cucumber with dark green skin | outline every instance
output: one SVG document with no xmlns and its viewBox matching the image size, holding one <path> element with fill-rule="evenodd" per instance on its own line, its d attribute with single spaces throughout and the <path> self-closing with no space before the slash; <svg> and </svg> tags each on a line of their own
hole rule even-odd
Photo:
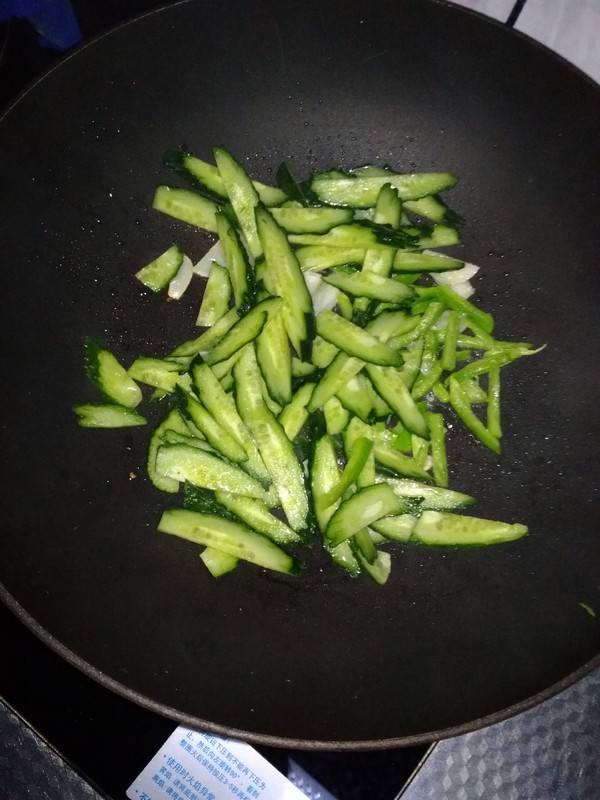
<svg viewBox="0 0 600 800">
<path fill-rule="evenodd" d="M 189 182 L 191 186 L 202 193 L 208 194 L 213 199 L 217 201 L 227 200 L 228 196 L 222 177 L 217 167 L 189 153 L 182 151 L 168 151 L 163 158 L 163 163 Z M 266 185 L 256 181 L 252 181 L 254 187 L 262 202 L 268 207 L 281 205 L 287 198 L 286 194 L 276 187 Z"/>
<path fill-rule="evenodd" d="M 226 360 L 250 342 L 254 341 L 260 334 L 270 314 L 275 313 L 280 309 L 283 301 L 279 298 L 268 298 L 255 306 L 245 316 L 238 320 L 216 344 L 202 356 L 205 362 L 210 365 Z"/>
<path fill-rule="evenodd" d="M 215 147 L 213 151 L 216 163 L 235 216 L 251 252 L 255 258 L 261 255 L 262 247 L 258 234 L 254 210 L 260 204 L 260 197 L 246 171 L 224 147 Z"/>
<path fill-rule="evenodd" d="M 72 409 L 79 418 L 78 423 L 81 427 L 96 428 L 114 428 L 131 427 L 145 425 L 148 420 L 130 408 L 115 404 L 79 404 Z"/>
<path fill-rule="evenodd" d="M 153 291 L 158 292 L 167 287 L 178 271 L 184 259 L 184 255 L 178 245 L 174 244 L 168 249 L 151 262 L 137 272 L 135 277 L 146 286 Z"/>
<path fill-rule="evenodd" d="M 436 194 L 446 189 L 452 188 L 457 182 L 457 178 L 449 173 L 430 173 L 400 174 L 386 171 L 386 174 L 361 176 L 355 174 L 342 177 L 315 176 L 310 183 L 310 188 L 321 201 L 332 205 L 349 206 L 356 208 L 364 208 L 375 205 L 380 188 L 387 183 L 397 190 L 400 200 L 415 200 L 427 195 Z"/>
<path fill-rule="evenodd" d="M 413 538 L 425 545 L 438 546 L 483 546 L 508 542 L 518 539 L 527 534 L 527 526 L 520 524 L 514 524 L 430 510 L 424 512 L 418 519 L 412 533 Z"/>
<path fill-rule="evenodd" d="M 381 518 L 397 512 L 400 507 L 399 501 L 392 489 L 386 483 L 381 483 L 359 489 L 354 495 L 342 502 L 330 519 L 327 526 L 326 533 L 327 538 L 334 546 L 349 538 L 362 529 Z"/>
<path fill-rule="evenodd" d="M 178 536 L 192 542 L 214 548 L 235 557 L 268 569 L 292 575 L 300 574 L 301 566 L 298 560 L 287 553 L 267 537 L 257 533 L 241 523 L 237 523 L 213 514 L 206 514 L 184 509 L 171 509 L 163 513 L 158 525 L 159 532 Z"/>
<path fill-rule="evenodd" d="M 103 348 L 91 338 L 86 338 L 84 345 L 84 362 L 87 375 L 90 380 L 107 400 L 130 409 L 137 407 L 142 399 L 141 389 L 111 352 Z"/>
<path fill-rule="evenodd" d="M 298 356 L 304 360 L 310 359 L 311 345 L 315 330 L 315 320 L 312 300 L 300 267 L 286 234 L 266 208 L 260 205 L 256 209 L 256 224 L 265 259 L 266 268 L 273 291 L 283 300 L 285 308 L 284 318 L 291 343 Z"/>
<path fill-rule="evenodd" d="M 325 276 L 323 280 L 341 290 L 359 298 L 369 298 L 396 304 L 402 303 L 414 295 L 414 290 L 404 284 L 369 271 L 362 271 L 348 274 L 338 272 Z"/>
<path fill-rule="evenodd" d="M 383 366 L 400 366 L 403 362 L 402 355 L 398 352 L 379 340 L 367 331 L 355 325 L 334 312 L 325 310 L 318 315 L 316 329 L 318 334 L 324 339 L 332 343 L 349 355 L 363 360 L 368 363 L 379 364 Z"/>
<path fill-rule="evenodd" d="M 225 261 L 234 295 L 235 306 L 240 309 L 246 306 L 248 294 L 253 287 L 254 278 L 247 254 L 237 231 L 225 214 L 217 213 L 216 217 L 217 231 L 225 256 Z"/>
<path fill-rule="evenodd" d="M 155 468 L 157 472 L 167 477 L 180 482 L 187 481 L 200 487 L 215 490 L 221 489 L 225 491 L 244 494 L 262 499 L 265 495 L 265 489 L 259 481 L 248 474 L 240 467 L 226 461 L 218 455 L 183 444 L 170 444 L 160 446 L 157 451 Z"/>
</svg>

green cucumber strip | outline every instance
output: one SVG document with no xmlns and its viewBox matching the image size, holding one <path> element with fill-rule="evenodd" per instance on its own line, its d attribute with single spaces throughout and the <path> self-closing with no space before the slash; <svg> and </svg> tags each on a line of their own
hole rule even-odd
<svg viewBox="0 0 600 800">
<path fill-rule="evenodd" d="M 339 272 L 328 275 L 323 278 L 325 282 L 336 287 L 347 293 L 357 297 L 362 297 L 395 303 L 401 303 L 411 297 L 414 293 L 412 288 L 396 281 L 382 276 L 374 272 L 364 271 L 356 273 L 346 274 Z"/>
<path fill-rule="evenodd" d="M 347 460 L 349 458 L 355 443 L 359 437 L 374 441 L 374 432 L 373 427 L 367 424 L 357 417 L 352 417 L 349 422 L 344 434 L 344 449 Z M 374 484 L 376 476 L 373 450 L 372 449 L 366 461 L 355 482 L 358 488 L 362 488 Z"/>
<path fill-rule="evenodd" d="M 268 298 L 255 306 L 245 316 L 238 320 L 212 348 L 203 354 L 204 361 L 208 364 L 212 365 L 229 358 L 247 344 L 255 340 L 263 329 L 270 314 L 276 313 L 282 307 L 282 300 L 278 298 Z"/>
<path fill-rule="evenodd" d="M 334 546 L 349 538 L 378 519 L 397 512 L 399 508 L 399 501 L 391 487 L 383 482 L 362 488 L 349 498 L 343 501 L 332 516 L 327 526 L 326 533 L 327 538 Z"/>
<path fill-rule="evenodd" d="M 292 445 L 283 428 L 269 409 L 264 405 L 251 410 L 245 421 L 249 427 L 263 461 L 271 477 L 280 499 L 282 508 L 289 524 L 296 532 L 306 531 L 308 520 L 308 503 L 302 467 L 297 458 Z"/>
<path fill-rule="evenodd" d="M 334 177 L 314 176 L 310 184 L 311 189 L 323 203 L 338 206 L 349 206 L 355 208 L 366 208 L 376 204 L 378 194 L 382 186 L 387 183 L 396 189 L 401 200 L 411 200 L 418 199 L 426 195 L 436 194 L 446 189 L 452 188 L 457 182 L 457 178 L 449 173 L 423 173 L 409 174 L 388 173 L 384 175 L 363 177 L 349 176 L 342 178 Z"/>
<path fill-rule="evenodd" d="M 284 301 L 284 318 L 290 341 L 297 355 L 304 360 L 309 360 L 312 340 L 314 336 L 314 314 L 312 299 L 303 276 L 302 271 L 285 233 L 267 209 L 259 204 L 255 215 L 258 234 L 264 254 L 267 274 L 276 294 Z"/>
<path fill-rule="evenodd" d="M 422 509 L 427 510 L 442 510 L 449 511 L 475 503 L 475 497 L 450 489 L 403 478 L 378 477 L 377 480 L 388 483 L 401 500 L 420 499 Z"/>
<path fill-rule="evenodd" d="M 163 436 L 168 432 L 174 432 L 180 435 L 190 435 L 190 429 L 178 410 L 172 409 L 154 431 L 150 438 L 147 459 L 147 469 L 148 475 L 151 481 L 157 489 L 171 493 L 176 493 L 179 489 L 179 481 L 173 478 L 166 477 L 157 471 L 156 466 L 156 459 L 158 450 L 164 443 Z"/>
<path fill-rule="evenodd" d="M 412 397 L 410 391 L 406 385 L 399 370 L 391 367 L 387 368 L 375 365 L 367 365 L 366 369 L 375 389 L 386 402 L 408 430 L 425 439 L 429 439 L 429 429 L 423 416 Z"/>
<path fill-rule="evenodd" d="M 327 433 L 330 435 L 338 434 L 345 430 L 349 422 L 350 416 L 349 412 L 341 403 L 338 398 L 334 396 L 325 402 L 322 407 L 325 419 Z"/>
<path fill-rule="evenodd" d="M 306 233 L 289 235 L 289 240 L 293 245 L 316 246 L 329 246 L 356 249 L 375 249 L 419 248 L 421 231 L 414 227 L 394 229 L 388 226 L 380 225 L 364 220 L 360 220 L 352 223 L 342 224 L 335 227 L 323 234 L 314 234 Z M 430 237 L 426 237 L 428 242 Z"/>
<path fill-rule="evenodd" d="M 201 190 L 207 191 L 222 198 L 227 200 L 227 192 L 223 181 L 217 167 L 191 154 L 176 151 L 167 153 L 164 159 L 164 163 L 180 175 L 190 181 L 193 186 Z M 278 188 L 266 185 L 256 181 L 252 182 L 261 200 L 267 207 L 279 205 L 286 200 L 286 195 Z"/>
<path fill-rule="evenodd" d="M 262 254 L 262 248 L 258 235 L 254 211 L 260 200 L 259 196 L 245 169 L 241 166 L 225 148 L 217 147 L 213 149 L 214 157 L 228 197 L 238 222 L 247 242 L 252 255 L 256 258 Z"/>
<path fill-rule="evenodd" d="M 140 282 L 156 293 L 167 287 L 180 268 L 183 261 L 184 255 L 179 246 L 174 244 L 159 256 L 137 272 L 135 276 Z"/>
<path fill-rule="evenodd" d="M 384 517 L 372 523 L 371 526 L 376 532 L 381 534 L 387 539 L 402 542 L 409 542 L 418 517 L 408 513 L 401 514 Z"/>
<path fill-rule="evenodd" d="M 374 411 L 371 393 L 369 391 L 369 383 L 365 376 L 359 373 L 337 392 L 336 396 L 347 410 L 364 422 L 370 422 L 373 416 Z"/>
<path fill-rule="evenodd" d="M 253 344 L 249 344 L 241 350 L 233 368 L 235 387 L 234 395 L 238 412 L 245 424 L 249 416 L 253 411 L 264 405 L 263 393 L 260 370 L 257 362 L 255 349 Z"/>
<path fill-rule="evenodd" d="M 454 378 L 450 376 L 448 384 L 450 404 L 465 426 L 487 447 L 497 454 L 500 454 L 500 442 L 498 438 L 492 434 L 481 420 L 476 415 L 473 411 L 467 399 L 461 389 L 460 383 Z"/>
<path fill-rule="evenodd" d="M 218 237 L 225 255 L 225 262 L 230 278 L 231 286 L 233 290 L 235 307 L 239 309 L 244 306 L 249 289 L 248 279 L 251 275 L 251 267 L 244 247 L 236 230 L 226 215 L 219 212 L 216 217 Z"/>
<path fill-rule="evenodd" d="M 352 357 L 343 352 L 339 352 L 325 370 L 319 382 L 315 387 L 306 410 L 312 413 L 321 407 L 341 390 L 361 371 L 366 363 L 360 359 Z"/>
<path fill-rule="evenodd" d="M 158 211 L 199 228 L 215 233 L 217 232 L 216 214 L 220 207 L 215 202 L 190 190 L 162 185 L 156 189 L 153 201 L 153 208 Z"/>
<path fill-rule="evenodd" d="M 294 234 L 307 233 L 325 233 L 335 226 L 351 222 L 353 212 L 349 209 L 344 209 L 324 207 L 284 206 L 270 210 L 276 221 L 286 232 Z"/>
<path fill-rule="evenodd" d="M 271 485 L 271 478 L 261 459 L 253 439 L 238 412 L 234 398 L 224 390 L 217 377 L 216 370 L 203 363 L 195 363 L 192 368 L 194 383 L 200 400 L 207 409 L 245 450 L 248 458 L 241 465 L 243 469 L 256 478 L 265 486 Z"/>
<path fill-rule="evenodd" d="M 175 389 L 180 373 L 184 371 L 183 366 L 173 361 L 169 361 L 162 359 L 144 357 L 140 357 L 135 360 L 128 369 L 128 373 L 133 380 L 161 389 L 169 393 Z"/>
<path fill-rule="evenodd" d="M 349 539 L 336 546 L 332 546 L 326 542 L 323 543 L 332 560 L 337 566 L 343 569 L 353 577 L 357 576 L 360 572 L 360 566 L 354 554 Z"/>
<path fill-rule="evenodd" d="M 248 453 L 242 444 L 224 428 L 210 412 L 194 397 L 190 393 L 182 392 L 185 398 L 185 412 L 196 427 L 204 436 L 214 449 L 225 458 L 236 463 L 248 460 Z"/>
<path fill-rule="evenodd" d="M 248 427 L 278 495 L 289 525 L 298 532 L 306 529 L 308 518 L 308 503 L 302 467 L 295 455 L 294 449 L 283 428 L 274 415 L 265 404 L 263 399 L 260 373 L 253 347 L 247 346 L 234 366 L 237 405 L 241 418 Z"/>
<path fill-rule="evenodd" d="M 436 254 L 412 252 L 397 251 L 394 256 L 393 265 L 393 271 L 412 273 L 432 273 L 457 270 L 464 267 L 464 262 L 445 256 Z"/>
<path fill-rule="evenodd" d="M 243 560 L 248 561 L 264 568 L 284 573 L 295 575 L 299 573 L 300 566 L 297 560 L 286 553 L 270 539 L 255 532 L 243 524 L 211 514 L 206 514 L 185 509 L 171 509 L 164 512 L 158 524 L 158 531 L 178 536 L 192 542 L 214 548 Z"/>
<path fill-rule="evenodd" d="M 205 438 L 201 436 L 199 431 L 196 433 L 195 427 L 193 432 L 181 433 L 171 430 L 165 430 L 160 437 L 161 441 L 160 444 L 184 444 L 210 452 L 216 455 L 220 455 Z M 193 423 L 189 426 L 192 427 Z"/>
<path fill-rule="evenodd" d="M 512 541 L 522 537 L 528 532 L 527 526 L 520 524 L 513 524 L 467 516 L 430 510 L 424 511 L 417 521 L 413 533 L 413 538 L 425 545 L 438 546 L 482 546 Z"/>
<path fill-rule="evenodd" d="M 424 481 L 431 480 L 431 477 L 427 471 L 417 463 L 415 459 L 406 455 L 392 446 L 377 440 L 374 443 L 374 453 L 375 461 L 382 466 L 392 470 L 395 474 L 409 478 L 413 478 Z"/>
<path fill-rule="evenodd" d="M 352 301 L 348 295 L 342 292 L 340 292 L 337 297 L 337 307 L 341 315 L 346 319 L 352 321 L 354 314 L 354 306 Z"/>
<path fill-rule="evenodd" d="M 357 557 L 361 557 L 369 564 L 374 564 L 377 558 L 378 552 L 370 532 L 370 528 L 363 528 L 357 532 L 348 540 L 351 545 L 353 551 Z"/>
<path fill-rule="evenodd" d="M 253 497 L 264 499 L 265 491 L 261 483 L 245 472 L 242 468 L 206 451 L 183 444 L 165 444 L 158 448 L 156 458 L 156 471 L 165 476 L 181 482 L 186 481 L 198 487 L 214 490 L 220 489 Z"/>
<path fill-rule="evenodd" d="M 104 349 L 96 342 L 90 338 L 86 338 L 84 345 L 84 363 L 87 376 L 105 398 L 119 405 L 132 409 L 136 407 L 142 400 L 142 393 L 140 388 L 127 371 L 110 351 Z"/>
<path fill-rule="evenodd" d="M 427 249 L 433 249 L 441 247 L 449 247 L 460 243 L 460 235 L 456 229 L 447 225 L 441 224 L 436 224 L 431 231 L 430 235 L 421 236 L 418 245 L 418 249 L 422 250 Z"/>
<path fill-rule="evenodd" d="M 306 245 L 295 250 L 295 255 L 303 271 L 313 271 L 318 272 L 338 266 L 354 264 L 362 265 L 367 251 L 363 248 L 346 248 L 323 245 Z"/>
<path fill-rule="evenodd" d="M 139 426 L 147 424 L 147 420 L 132 409 L 116 404 L 81 404 L 73 407 L 74 413 L 79 417 L 78 423 L 81 427 L 98 428 L 117 428 Z"/>
<path fill-rule="evenodd" d="M 387 225 L 394 229 L 400 228 L 402 213 L 402 205 L 399 199 L 397 191 L 388 184 L 384 184 L 379 191 L 375 208 L 373 221 L 380 225 Z M 366 273 L 373 273 L 382 277 L 387 278 L 390 274 L 394 259 L 394 253 L 393 249 L 373 248 L 366 251 L 361 270 Z M 367 310 L 369 306 L 369 297 L 360 297 L 355 300 L 354 307 L 355 314 Z"/>
<path fill-rule="evenodd" d="M 353 549 L 354 554 L 359 564 L 361 570 L 371 578 L 377 585 L 385 585 L 391 573 L 391 555 L 384 551 L 379 551 L 375 560 L 371 565 L 358 549 Z"/>
<path fill-rule="evenodd" d="M 213 260 L 195 324 L 200 327 L 208 327 L 213 325 L 228 312 L 232 288 L 228 270 Z"/>
<path fill-rule="evenodd" d="M 196 356 L 198 353 L 207 352 L 223 339 L 227 332 L 238 322 L 240 318 L 237 310 L 232 308 L 211 327 L 194 339 L 187 341 L 176 347 L 171 353 L 171 357 Z"/>
<path fill-rule="evenodd" d="M 353 441 L 349 454 L 347 463 L 337 484 L 328 491 L 323 498 L 323 502 L 328 506 L 332 505 L 343 496 L 346 491 L 358 480 L 360 474 L 365 466 L 373 448 L 373 443 L 369 438 L 363 437 L 359 437 Z"/>
<path fill-rule="evenodd" d="M 431 220 L 435 222 L 442 222 L 449 216 L 456 216 L 449 212 L 448 207 L 439 198 L 434 195 L 428 195 L 416 200 L 407 200 L 404 204 L 405 209 L 417 215 Z"/>
<path fill-rule="evenodd" d="M 232 571 L 239 564 L 239 559 L 235 556 L 212 547 L 208 547 L 200 554 L 200 558 L 212 576 L 212 577 L 217 578 Z"/>
<path fill-rule="evenodd" d="M 427 440 L 413 434 L 411 434 L 411 450 L 414 461 L 421 468 L 426 469 L 426 465 L 429 453 L 429 448 L 430 442 Z"/>
<path fill-rule="evenodd" d="M 316 335 L 313 342 L 312 355 L 312 363 L 319 369 L 324 369 L 331 364 L 336 355 L 338 354 L 339 350 L 334 344 L 326 341 L 318 335 Z"/>
<path fill-rule="evenodd" d="M 325 536 L 329 521 L 339 505 L 338 500 L 328 506 L 325 499 L 326 495 L 339 482 L 340 474 L 334 443 L 332 439 L 328 434 L 316 440 L 310 471 L 311 493 L 317 523 L 321 533 Z"/>
<path fill-rule="evenodd" d="M 385 366 L 399 366 L 404 362 L 401 354 L 376 338 L 367 331 L 329 310 L 324 310 L 317 315 L 316 325 L 317 333 L 324 339 L 330 342 L 349 355 L 361 359 L 365 362 L 379 364 Z"/>
<path fill-rule="evenodd" d="M 266 504 L 262 500 L 241 495 L 237 495 L 222 491 L 216 491 L 215 496 L 216 500 L 252 529 L 266 536 L 279 545 L 288 545 L 300 542 L 301 538 L 298 534 L 282 521 L 273 515 Z"/>
<path fill-rule="evenodd" d="M 409 331 L 413 329 L 420 321 L 403 310 L 381 310 L 375 318 L 366 324 L 365 328 L 370 333 L 382 341 L 387 342 L 393 337 Z"/>
<path fill-rule="evenodd" d="M 293 442 L 301 431 L 309 416 L 307 406 L 316 384 L 310 383 L 305 383 L 295 392 L 288 404 L 283 407 L 278 417 L 278 421 L 282 426 L 289 440 Z"/>
<path fill-rule="evenodd" d="M 284 406 L 292 400 L 292 360 L 283 311 L 269 316 L 261 332 L 256 340 L 256 351 L 258 362 L 270 396 L 279 404 Z"/>
<path fill-rule="evenodd" d="M 314 375 L 316 371 L 316 366 L 310 362 L 302 361 L 295 356 L 292 356 L 292 378 L 306 378 Z"/>
</svg>

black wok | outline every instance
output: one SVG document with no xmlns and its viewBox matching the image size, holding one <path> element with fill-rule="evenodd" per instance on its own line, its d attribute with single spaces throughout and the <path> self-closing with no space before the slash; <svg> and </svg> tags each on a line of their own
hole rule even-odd
<svg viewBox="0 0 600 800">
<path fill-rule="evenodd" d="M 0 121 L 2 420 L 3 485 L 1 498 L 0 573 L 5 601 L 44 641 L 99 682 L 154 710 L 198 727 L 279 746 L 346 748 L 399 746 L 470 730 L 523 710 L 600 664 L 600 621 L 579 604 L 600 611 L 600 511 L 598 506 L 600 241 L 598 236 L 600 95 L 596 85 L 540 46 L 480 16 L 427 0 L 206 2 L 178 4 L 124 26 L 75 52 L 21 97 Z M 483 266 L 476 288 L 482 305 L 494 312 L 501 335 L 548 345 L 542 354 L 511 367 L 504 384 L 505 428 L 502 457 L 497 458 L 457 431 L 451 438 L 452 486 L 478 496 L 478 515 L 528 523 L 530 536 L 502 547 L 461 551 L 400 547 L 386 588 L 340 574 L 314 554 L 302 580 L 274 577 L 249 566 L 217 582 L 205 576 L 193 546 L 155 533 L 156 520 L 167 502 L 144 477 L 145 432 L 98 432 L 78 429 L 70 408 L 92 397 L 82 370 L 82 340 L 89 334 L 126 361 L 142 353 L 159 355 L 189 335 L 198 296 L 193 292 L 176 307 L 139 290 L 131 275 L 172 240 L 199 258 L 209 239 L 149 211 L 154 186 L 169 177 L 160 164 L 164 150 L 183 143 L 203 158 L 222 142 L 265 182 L 284 158 L 301 177 L 316 169 L 373 162 L 411 170 L 451 170 L 461 177 L 451 204 L 467 220 L 460 255 Z"/>
</svg>

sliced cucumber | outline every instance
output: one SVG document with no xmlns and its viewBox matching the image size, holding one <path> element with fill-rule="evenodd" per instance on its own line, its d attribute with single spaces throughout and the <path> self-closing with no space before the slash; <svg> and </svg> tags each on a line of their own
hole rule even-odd
<svg viewBox="0 0 600 800">
<path fill-rule="evenodd" d="M 264 499 L 265 491 L 261 483 L 239 467 L 227 462 L 220 457 L 200 449 L 181 444 L 170 444 L 158 447 L 155 468 L 160 475 L 181 482 L 189 481 L 193 485 L 212 490 L 222 490 L 258 498 Z"/>
<path fill-rule="evenodd" d="M 115 404 L 81 404 L 76 406 L 72 409 L 79 418 L 78 423 L 81 427 L 98 428 L 117 428 L 138 426 L 145 425 L 148 420 L 130 408 Z"/>
<path fill-rule="evenodd" d="M 177 244 L 172 246 L 136 273 L 135 277 L 142 283 L 153 291 L 158 292 L 167 287 L 179 270 L 185 256 Z"/>
<path fill-rule="evenodd" d="M 289 338 L 298 356 L 305 360 L 310 358 L 312 340 L 314 336 L 314 314 L 312 300 L 298 262 L 285 233 L 266 208 L 259 206 L 256 210 L 256 221 L 258 233 L 264 254 L 267 273 L 275 294 L 282 298 L 285 307 L 284 318 Z"/>
<path fill-rule="evenodd" d="M 320 336 L 348 354 L 369 363 L 379 364 L 385 366 L 400 366 L 403 362 L 402 354 L 383 343 L 367 331 L 331 311 L 324 310 L 317 317 L 316 329 Z"/>
<path fill-rule="evenodd" d="M 359 531 L 381 518 L 398 512 L 400 505 L 398 499 L 390 486 L 384 483 L 380 483 L 362 488 L 341 504 L 332 516 L 327 526 L 326 533 L 327 538 L 334 546 L 349 538 Z"/>
<path fill-rule="evenodd" d="M 355 208 L 365 208 L 375 205 L 380 188 L 387 183 L 397 190 L 399 197 L 403 200 L 413 200 L 451 188 L 457 183 L 457 178 L 449 173 L 424 173 L 402 174 L 387 172 L 381 175 L 358 176 L 354 175 L 341 178 L 337 177 L 315 176 L 311 182 L 311 189 L 322 202 L 338 206 L 349 206 Z"/>
<path fill-rule="evenodd" d="M 84 359 L 86 372 L 90 380 L 100 391 L 104 397 L 119 405 L 132 409 L 138 406 L 142 399 L 141 389 L 111 352 L 103 348 L 94 340 L 87 338 L 84 344 Z"/>
<path fill-rule="evenodd" d="M 220 207 L 213 201 L 189 190 L 162 185 L 156 189 L 153 202 L 154 209 L 174 218 L 208 231 L 216 233 L 217 229 L 216 215 Z"/>
<path fill-rule="evenodd" d="M 178 536 L 192 542 L 216 549 L 240 559 L 256 564 L 267 569 L 293 575 L 299 574 L 300 565 L 296 558 L 289 555 L 269 539 L 253 531 L 241 523 L 236 523 L 213 514 L 205 514 L 185 509 L 171 509 L 163 513 L 158 525 L 159 532 Z"/>
<path fill-rule="evenodd" d="M 522 537 L 528 532 L 527 526 L 520 524 L 514 524 L 461 515 L 430 510 L 424 511 L 417 521 L 413 530 L 413 538 L 426 545 L 445 546 L 480 546 L 512 541 Z"/>
</svg>

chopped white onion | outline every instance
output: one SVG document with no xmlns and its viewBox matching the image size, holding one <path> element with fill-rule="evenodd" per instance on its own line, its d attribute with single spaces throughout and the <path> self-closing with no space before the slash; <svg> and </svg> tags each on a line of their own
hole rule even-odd
<svg viewBox="0 0 600 800">
<path fill-rule="evenodd" d="M 450 270 L 445 272 L 435 273 L 430 273 L 433 278 L 438 284 L 442 284 L 452 286 L 471 280 L 476 275 L 480 268 L 479 267 L 469 263 L 465 263 L 463 267 L 457 270 Z"/>
<path fill-rule="evenodd" d="M 312 298 L 314 311 L 316 315 L 325 309 L 333 309 L 337 302 L 338 290 L 337 288 L 323 281 L 319 273 L 309 271 L 305 271 L 303 274 L 307 286 Z"/>
<path fill-rule="evenodd" d="M 188 287 L 193 276 L 193 267 L 191 259 L 186 255 L 184 255 L 182 263 L 178 271 L 174 277 L 170 282 L 168 290 L 168 296 L 173 299 L 180 299 Z"/>
<path fill-rule="evenodd" d="M 452 290 L 457 294 L 466 300 L 476 292 L 470 281 L 467 280 L 462 282 L 458 283 L 452 285 Z"/>
<path fill-rule="evenodd" d="M 208 278 L 212 261 L 216 261 L 222 264 L 225 260 L 225 255 L 220 242 L 216 242 L 206 253 L 193 267 L 193 272 L 201 277 Z"/>
</svg>

